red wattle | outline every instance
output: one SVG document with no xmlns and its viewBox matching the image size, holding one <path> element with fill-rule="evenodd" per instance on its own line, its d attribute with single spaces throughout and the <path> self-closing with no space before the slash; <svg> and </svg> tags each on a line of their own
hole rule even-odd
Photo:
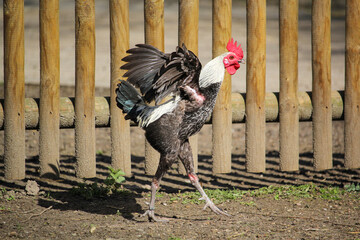
<svg viewBox="0 0 360 240">
<path fill-rule="evenodd" d="M 232 65 L 226 68 L 227 72 L 231 75 L 235 74 L 237 69 L 236 70 L 235 66 Z"/>
</svg>

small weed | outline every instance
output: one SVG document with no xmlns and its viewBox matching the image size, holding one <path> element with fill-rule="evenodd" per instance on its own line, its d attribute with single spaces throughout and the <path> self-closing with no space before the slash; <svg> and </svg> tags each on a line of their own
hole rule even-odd
<svg viewBox="0 0 360 240">
<path fill-rule="evenodd" d="M 105 179 L 104 183 L 99 183 L 93 182 L 95 183 L 87 184 L 84 179 L 84 183 L 79 183 L 77 187 L 72 188 L 71 191 L 74 195 L 79 195 L 88 200 L 92 199 L 96 197 L 106 197 L 112 194 L 117 192 L 121 186 L 121 183 L 126 179 L 122 176 L 126 174 L 120 170 L 116 170 L 110 167 L 109 168 L 109 176 Z"/>
<path fill-rule="evenodd" d="M 350 192 L 360 192 L 360 184 L 356 184 L 355 186 L 355 183 L 350 184 L 344 186 L 345 191 Z"/>
<path fill-rule="evenodd" d="M 109 171 L 109 175 L 105 180 L 105 184 L 108 186 L 112 186 L 118 184 L 119 184 L 125 181 L 125 178 L 123 177 L 125 174 L 122 170 L 118 169 L 116 170 L 111 167 L 108 167 Z"/>
<path fill-rule="evenodd" d="M 0 197 L 2 197 L 6 195 L 7 194 L 7 190 L 3 187 L 1 188 L 0 189 Z"/>
<path fill-rule="evenodd" d="M 48 199 L 52 199 L 51 193 L 49 192 L 45 192 L 43 196 L 43 197 Z"/>
<path fill-rule="evenodd" d="M 1 188 L 0 189 L 0 198 L 4 198 L 6 201 L 10 201 L 15 200 L 15 194 L 14 196 L 15 192 L 13 190 L 9 191 L 8 191 L 3 187 Z"/>
<path fill-rule="evenodd" d="M 96 156 L 97 155 L 103 156 L 104 154 L 105 153 L 101 150 L 97 150 L 96 152 Z"/>
<path fill-rule="evenodd" d="M 9 196 L 5 199 L 8 201 L 16 200 L 14 199 L 16 198 L 12 195 Z"/>
<path fill-rule="evenodd" d="M 5 206 L 0 206 L 0 211 L 9 211 L 12 209 L 10 207 L 6 208 Z"/>
</svg>

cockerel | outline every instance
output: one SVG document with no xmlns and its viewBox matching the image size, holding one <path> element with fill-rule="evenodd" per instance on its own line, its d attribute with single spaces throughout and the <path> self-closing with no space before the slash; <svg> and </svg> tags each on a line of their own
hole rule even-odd
<svg viewBox="0 0 360 240">
<path fill-rule="evenodd" d="M 228 51 L 213 59 L 202 68 L 201 63 L 194 53 L 187 49 L 184 44 L 171 53 L 164 53 L 151 45 L 139 44 L 134 48 L 128 50 L 129 55 L 121 59 L 126 63 L 120 68 L 128 71 L 123 76 L 127 81 L 121 80 L 116 91 L 117 95 L 116 99 L 118 105 L 126 115 L 125 117 L 139 124 L 145 131 L 146 138 L 153 148 L 160 152 L 160 161 L 151 185 L 151 197 L 149 208 L 144 214 L 151 221 L 166 221 L 168 220 L 156 217 L 154 213 L 155 205 L 155 196 L 161 180 L 164 175 L 174 162 L 180 159 L 185 167 L 190 181 L 201 194 L 201 199 L 206 201 L 204 209 L 208 207 L 215 213 L 230 216 L 226 212 L 218 208 L 205 193 L 194 170 L 192 152 L 189 142 L 189 137 L 199 132 L 208 117 L 212 113 L 221 84 L 224 78 L 225 70 L 233 76 L 240 67 L 240 63 L 244 63 L 242 47 L 231 39 L 226 46 Z M 148 105 L 150 101 L 155 101 L 155 106 Z M 140 88 L 140 94 L 135 87 Z M 163 99 L 167 97 L 167 102 Z"/>
</svg>

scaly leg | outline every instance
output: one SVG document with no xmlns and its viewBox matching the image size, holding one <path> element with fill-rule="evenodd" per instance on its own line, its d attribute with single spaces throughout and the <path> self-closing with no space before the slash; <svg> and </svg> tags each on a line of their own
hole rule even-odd
<svg viewBox="0 0 360 240">
<path fill-rule="evenodd" d="M 156 177 L 152 180 L 151 189 L 151 197 L 150 201 L 149 208 L 143 215 L 142 213 L 142 217 L 147 216 L 148 216 L 149 221 L 162 222 L 168 222 L 169 220 L 165 218 L 160 218 L 156 217 L 154 212 L 155 208 L 155 201 L 157 189 L 159 188 L 159 181 Z"/>
<path fill-rule="evenodd" d="M 154 177 L 152 181 L 151 188 L 151 197 L 150 201 L 149 208 L 142 216 L 148 216 L 148 217 L 150 221 L 161 222 L 168 222 L 169 220 L 170 219 L 156 217 L 154 212 L 155 208 L 155 203 L 156 193 L 160 185 L 160 182 L 162 178 L 170 167 L 174 161 L 174 154 L 169 154 L 165 155 L 161 155 L 158 168 Z"/>
<path fill-rule="evenodd" d="M 209 206 L 211 210 L 217 214 L 223 214 L 221 215 L 231 216 L 231 215 L 225 212 L 216 206 L 207 195 L 201 186 L 198 178 L 194 171 L 192 154 L 191 147 L 188 141 L 186 141 L 181 145 L 179 157 L 181 161 L 182 161 L 184 165 L 190 180 L 193 186 L 200 192 L 201 196 L 200 200 L 205 200 L 206 202 L 204 209 L 205 210 Z"/>
</svg>

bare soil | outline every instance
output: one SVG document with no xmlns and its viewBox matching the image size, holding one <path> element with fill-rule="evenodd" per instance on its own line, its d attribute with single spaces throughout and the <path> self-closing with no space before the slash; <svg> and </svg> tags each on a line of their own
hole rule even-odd
<svg viewBox="0 0 360 240">
<path fill-rule="evenodd" d="M 140 215 L 147 209 L 151 176 L 144 175 L 144 137 L 141 129 L 132 128 L 131 142 L 133 175 L 122 186 L 129 192 L 90 200 L 71 194 L 71 189 L 84 181 L 75 177 L 74 129 L 61 129 L 60 153 L 61 157 L 61 178 L 57 180 L 39 179 L 38 144 L 39 132 L 30 130 L 26 132 L 26 179 L 19 181 L 11 181 L 4 179 L 3 153 L 5 148 L 0 143 L 0 190 L 5 189 L 4 194 L 0 193 L 0 239 L 360 239 L 360 194 L 345 194 L 341 200 L 327 200 L 319 198 L 303 199 L 290 198 L 275 200 L 273 195 L 259 196 L 245 196 L 239 201 L 227 201 L 218 206 L 230 213 L 232 217 L 217 216 L 208 210 L 202 211 L 202 205 L 170 201 L 177 192 L 194 191 L 186 177 L 177 173 L 176 168 L 172 169 L 163 181 L 156 207 L 157 214 L 171 219 L 169 223 L 152 223 Z M 233 126 L 233 142 L 232 173 L 213 175 L 211 171 L 211 126 L 205 126 L 199 134 L 199 176 L 205 189 L 256 189 L 267 186 L 298 185 L 312 183 L 318 186 L 343 186 L 351 183 L 360 184 L 360 170 L 344 169 L 343 122 L 333 122 L 333 169 L 320 172 L 312 171 L 312 134 L 310 122 L 300 123 L 300 170 L 296 172 L 280 172 L 279 167 L 278 123 L 271 123 L 266 126 L 266 151 L 267 169 L 265 173 L 248 173 L 245 169 L 245 127 L 242 123 Z M 62 0 L 60 10 L 61 64 L 61 85 L 74 85 L 74 6 L 71 0 Z M 26 44 L 25 69 L 26 83 L 39 83 L 39 64 L 38 1 L 25 1 L 26 26 L 25 31 Z M 108 86 L 110 72 L 109 53 L 108 1 L 96 1 L 97 47 L 96 86 Z M 311 91 L 311 10 L 307 7 L 299 10 L 299 91 Z M 267 91 L 278 91 L 279 68 L 278 63 L 278 5 L 270 5 L 267 9 Z M 332 20 L 332 87 L 337 90 L 344 89 L 344 40 L 345 32 L 344 8 Z M 199 57 L 204 64 L 211 58 L 211 41 L 203 41 L 211 38 L 211 1 L 200 1 L 199 46 Z M 97 147 L 97 177 L 86 181 L 102 183 L 108 174 L 107 167 L 110 163 L 110 129 L 96 129 Z M 177 1 L 165 1 L 165 24 L 165 50 L 172 51 L 177 43 Z M 233 35 L 246 50 L 246 14 L 244 1 L 233 1 Z M 142 17 L 130 17 L 131 46 L 144 41 Z M 245 92 L 245 67 L 233 79 L 233 91 Z M 130 1 L 130 16 L 143 15 L 143 1 Z M 25 188 L 28 180 L 35 180 L 40 186 L 40 194 L 33 196 Z M 26 85 L 26 97 L 39 97 L 39 86 Z M 74 96 L 74 89 L 70 87 L 61 87 L 61 96 Z M 96 96 L 109 96 L 109 90 L 97 88 Z M 0 130 L 0 142 L 3 143 L 3 132 Z M 4 91 L 0 83 L 0 99 Z M 0 63 L 0 78 L 4 71 Z M 0 46 L 4 45 L 0 37 Z"/>
<path fill-rule="evenodd" d="M 71 193 L 71 189 L 84 181 L 75 177 L 74 138 L 74 129 L 61 129 L 60 153 L 61 157 L 61 178 L 57 180 L 46 180 L 38 177 L 38 131 L 27 131 L 26 146 L 26 179 L 19 181 L 4 180 L 2 156 L 0 162 L 0 187 L 6 190 L 6 194 L 0 194 L 0 239 L 360 239 L 360 193 L 353 194 L 347 193 L 339 200 L 329 200 L 318 198 L 289 198 L 276 200 L 273 195 L 245 196 L 239 201 L 231 200 L 218 205 L 233 217 L 217 216 L 208 209 L 203 212 L 201 205 L 171 200 L 177 192 L 195 191 L 186 177 L 178 173 L 175 166 L 162 182 L 161 194 L 156 203 L 156 213 L 160 216 L 170 218 L 170 223 L 154 223 L 141 216 L 147 208 L 151 177 L 144 174 L 144 143 L 143 130 L 132 127 L 132 177 L 126 179 L 123 188 L 127 190 L 124 194 L 114 194 L 107 197 L 96 197 L 89 200 Z M 300 170 L 296 172 L 279 172 L 278 131 L 278 123 L 267 124 L 267 151 L 266 155 L 267 169 L 265 173 L 249 173 L 245 171 L 244 139 L 244 124 L 233 125 L 233 146 L 232 173 L 213 175 L 211 171 L 211 148 L 208 141 L 211 137 L 211 126 L 207 125 L 199 134 L 199 176 L 205 189 L 256 189 L 267 186 L 298 185 L 312 183 L 318 186 L 343 186 L 351 183 L 360 184 L 360 170 L 349 170 L 344 168 L 343 139 L 343 122 L 339 121 L 333 124 L 333 157 L 334 169 L 315 173 L 312 167 L 312 148 L 311 123 L 300 123 Z M 103 128 L 96 131 L 98 153 L 97 158 L 97 177 L 86 181 L 102 183 L 108 174 L 107 168 L 110 164 L 110 129 Z M 28 180 L 35 180 L 41 187 L 38 195 L 32 196 L 24 189 Z M 38 97 L 38 86 L 26 85 L 27 97 Z M 71 87 L 61 87 L 61 96 L 73 96 L 75 90 Z M 100 88 L 95 91 L 97 96 L 109 96 L 109 90 Z M 0 144 L 0 153 L 3 157 L 3 144 Z"/>
</svg>

